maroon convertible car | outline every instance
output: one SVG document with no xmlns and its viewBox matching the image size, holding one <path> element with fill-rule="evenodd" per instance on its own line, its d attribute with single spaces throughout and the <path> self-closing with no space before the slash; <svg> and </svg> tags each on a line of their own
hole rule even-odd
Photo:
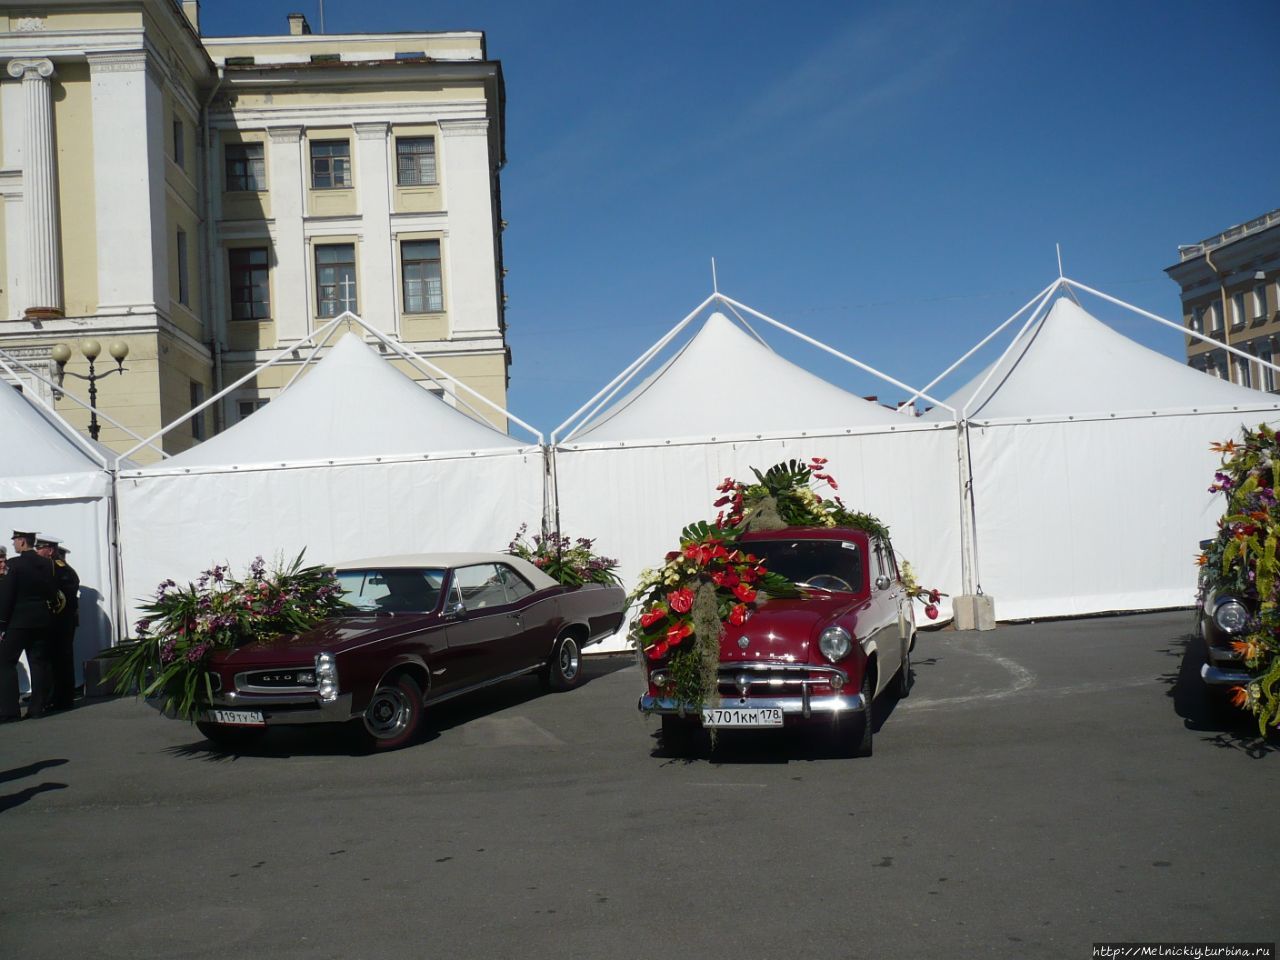
<svg viewBox="0 0 1280 960">
<path fill-rule="evenodd" d="M 591 584 L 574 588 L 563 587 L 532 564 L 507 555 L 473 553 L 384 557 L 338 564 L 334 570 L 353 611 L 300 635 L 253 643 L 216 655 L 210 664 L 214 701 L 197 728 L 212 742 L 233 747 L 275 725 L 352 721 L 369 746 L 379 751 L 405 746 L 418 734 L 425 707 L 520 675 L 536 673 L 549 689 L 569 689 L 580 680 L 582 648 L 614 632 L 622 622 L 625 599 L 622 589 Z"/>
</svg>

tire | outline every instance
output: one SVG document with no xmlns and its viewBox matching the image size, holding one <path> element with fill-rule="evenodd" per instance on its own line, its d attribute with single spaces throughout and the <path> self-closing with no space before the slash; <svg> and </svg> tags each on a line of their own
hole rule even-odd
<svg viewBox="0 0 1280 960">
<path fill-rule="evenodd" d="M 864 709 L 836 728 L 835 733 L 838 749 L 842 756 L 855 757 L 871 757 L 873 752 L 873 688 L 870 669 L 865 667 L 860 691 L 865 705 Z"/>
<path fill-rule="evenodd" d="M 420 732 L 423 715 L 423 697 L 418 683 L 409 674 L 401 674 L 380 681 L 360 721 L 365 746 L 377 752 L 394 750 L 408 745 L 414 741 Z"/>
<path fill-rule="evenodd" d="M 248 746 L 262 738 L 266 730 L 259 728 L 242 728 L 229 726 L 201 721 L 197 721 L 195 725 L 200 734 L 217 748 L 228 751 L 234 751 Z"/>
<path fill-rule="evenodd" d="M 895 687 L 895 692 L 898 699 L 904 699 L 909 696 L 913 680 L 912 674 L 910 649 L 914 642 L 914 635 L 905 653 L 903 661 L 899 670 Z"/>
<path fill-rule="evenodd" d="M 576 638 L 567 634 L 558 638 L 546 665 L 539 673 L 539 678 L 547 689 L 560 692 L 570 690 L 578 685 L 582 676 L 582 654 Z"/>
</svg>

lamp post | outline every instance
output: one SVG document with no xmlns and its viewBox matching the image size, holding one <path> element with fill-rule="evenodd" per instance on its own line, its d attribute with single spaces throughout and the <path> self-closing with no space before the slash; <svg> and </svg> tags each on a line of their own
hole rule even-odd
<svg viewBox="0 0 1280 960">
<path fill-rule="evenodd" d="M 101 373 L 96 372 L 95 362 L 101 353 L 101 344 L 95 339 L 87 339 L 79 342 L 78 346 L 82 355 L 87 359 L 89 367 L 88 375 L 65 371 L 65 366 L 72 356 L 71 348 L 63 343 L 55 344 L 50 354 L 57 365 L 57 379 L 60 387 L 65 376 L 69 375 L 88 382 L 89 386 L 89 402 L 91 413 L 89 432 L 91 438 L 97 442 L 99 435 L 99 426 L 96 407 L 97 390 L 96 382 L 112 374 L 126 372 L 123 363 L 129 352 L 129 344 L 119 340 L 111 342 L 108 346 L 108 352 L 117 364 L 117 369 L 109 369 Z"/>
</svg>

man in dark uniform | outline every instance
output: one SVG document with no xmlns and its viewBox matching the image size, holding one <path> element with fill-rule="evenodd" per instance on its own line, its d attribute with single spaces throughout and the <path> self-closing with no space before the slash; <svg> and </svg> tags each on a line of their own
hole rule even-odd
<svg viewBox="0 0 1280 960">
<path fill-rule="evenodd" d="M 57 592 L 53 564 L 33 550 L 35 533 L 16 530 L 12 536 L 16 554 L 8 559 L 8 572 L 0 582 L 0 723 L 21 719 L 18 695 L 17 663 L 21 654 L 26 651 L 31 677 L 31 696 L 28 707 L 28 717 L 33 718 L 45 715 L 50 682 L 48 657 L 50 635 L 53 622 L 52 610 Z"/>
<path fill-rule="evenodd" d="M 41 535 L 35 540 L 38 554 L 54 563 L 55 584 L 63 599 L 60 609 L 55 609 L 50 655 L 51 677 L 51 694 L 48 707 L 55 710 L 69 709 L 73 706 L 75 694 L 75 665 L 74 640 L 79 621 L 78 612 L 79 577 L 66 561 L 68 550 L 55 538 Z"/>
</svg>

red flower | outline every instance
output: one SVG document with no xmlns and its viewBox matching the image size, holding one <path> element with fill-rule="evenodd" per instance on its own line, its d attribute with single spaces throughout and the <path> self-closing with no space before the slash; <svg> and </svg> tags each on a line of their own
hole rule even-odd
<svg viewBox="0 0 1280 960">
<path fill-rule="evenodd" d="M 811 457 L 811 463 L 815 466 L 820 467 L 824 465 L 828 462 L 828 458 L 820 457 Z"/>
<path fill-rule="evenodd" d="M 680 614 L 688 613 L 691 609 L 693 604 L 694 596 L 693 592 L 687 588 L 682 588 L 667 594 L 667 600 L 669 605 L 672 610 Z"/>
<path fill-rule="evenodd" d="M 939 614 L 938 608 L 932 603 L 925 606 L 925 613 L 928 618 L 932 620 L 937 618 Z"/>
<path fill-rule="evenodd" d="M 646 655 L 651 659 L 659 659 L 667 652 L 669 645 L 666 640 L 661 640 L 651 646 L 646 651 Z"/>
<path fill-rule="evenodd" d="M 731 610 L 729 616 L 729 622 L 734 625 L 741 625 L 746 621 L 750 613 L 749 609 L 743 604 L 737 604 Z"/>
<path fill-rule="evenodd" d="M 685 621 L 681 621 L 669 629 L 666 635 L 665 641 L 660 641 L 668 645 L 676 645 L 693 632 L 689 623 Z"/>
<path fill-rule="evenodd" d="M 646 629 L 667 616 L 667 609 L 660 604 L 643 613 L 640 619 L 641 626 Z"/>
<path fill-rule="evenodd" d="M 723 570 L 712 574 L 712 580 L 718 586 L 731 588 L 737 585 L 739 581 L 738 577 L 732 570 Z"/>
<path fill-rule="evenodd" d="M 727 495 L 719 498 L 713 504 L 714 507 L 722 507 L 732 502 L 733 498 Z"/>
<path fill-rule="evenodd" d="M 755 600 L 757 592 L 746 584 L 738 584 L 733 591 L 735 596 L 744 603 L 749 603 Z"/>
<path fill-rule="evenodd" d="M 936 589 L 929 590 L 929 599 L 931 603 L 935 604 L 939 602 L 941 596 L 940 591 Z"/>
</svg>

